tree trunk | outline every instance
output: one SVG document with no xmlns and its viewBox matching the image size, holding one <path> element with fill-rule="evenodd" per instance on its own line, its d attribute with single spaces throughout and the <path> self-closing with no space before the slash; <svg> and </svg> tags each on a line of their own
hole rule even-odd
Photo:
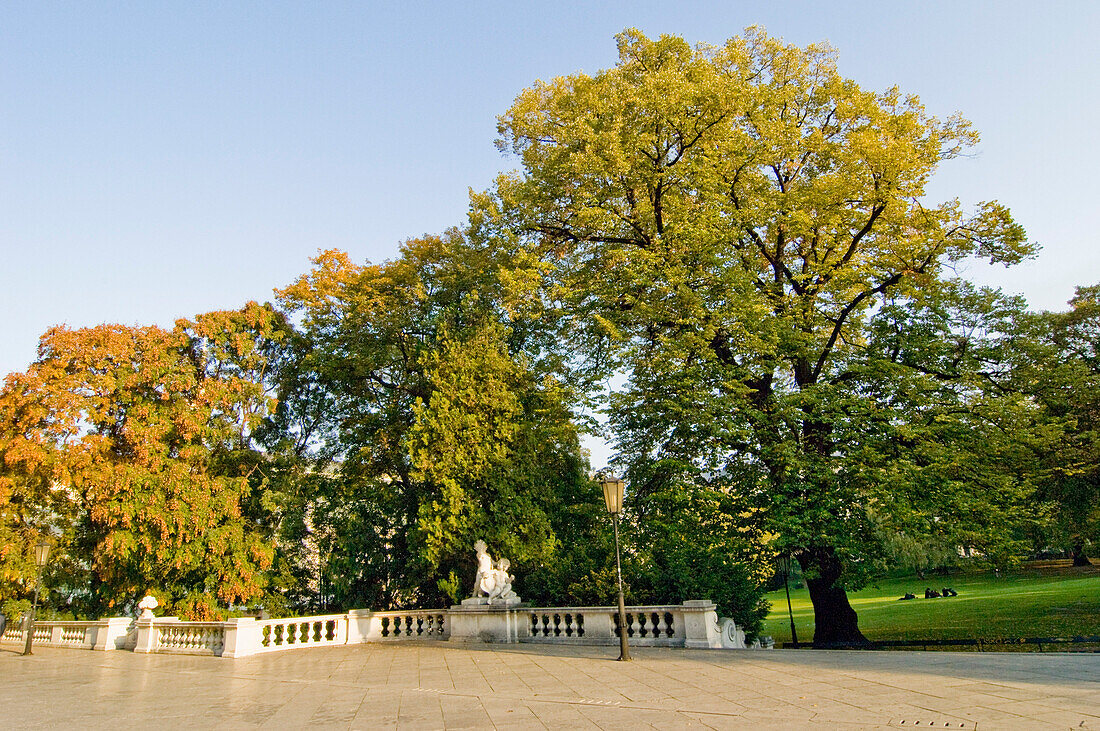
<svg viewBox="0 0 1100 731">
<path fill-rule="evenodd" d="M 1089 558 L 1086 554 L 1083 542 L 1079 542 L 1074 545 L 1072 550 L 1073 566 L 1078 567 L 1087 566 L 1091 566 L 1092 564 Z"/>
<path fill-rule="evenodd" d="M 844 588 L 837 583 L 843 568 L 832 547 L 819 547 L 806 550 L 797 556 L 804 573 L 815 613 L 815 632 L 813 642 L 814 648 L 863 647 L 871 644 L 858 629 L 857 616 L 849 602 Z"/>
</svg>

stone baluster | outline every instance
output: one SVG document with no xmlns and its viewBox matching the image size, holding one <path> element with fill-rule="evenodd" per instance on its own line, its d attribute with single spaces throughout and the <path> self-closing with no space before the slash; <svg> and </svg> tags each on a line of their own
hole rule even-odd
<svg viewBox="0 0 1100 731">
<path fill-rule="evenodd" d="M 669 638 L 675 637 L 675 626 L 674 617 L 671 612 L 663 612 L 661 616 L 661 624 L 664 635 Z"/>
</svg>

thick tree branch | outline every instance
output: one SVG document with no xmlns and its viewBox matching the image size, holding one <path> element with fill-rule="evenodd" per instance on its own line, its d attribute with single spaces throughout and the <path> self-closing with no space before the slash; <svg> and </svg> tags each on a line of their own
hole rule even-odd
<svg viewBox="0 0 1100 731">
<path fill-rule="evenodd" d="M 900 271 L 892 275 L 877 286 L 871 289 L 863 291 L 844 307 L 835 321 L 825 346 L 823 348 L 812 372 L 812 381 L 816 381 L 819 377 L 838 338 L 849 315 L 863 302 L 870 297 L 884 292 L 892 286 L 898 283 L 904 277 Z"/>
<path fill-rule="evenodd" d="M 885 209 L 885 204 L 879 204 L 872 207 L 871 214 L 865 224 L 853 237 L 845 252 L 834 266 L 818 277 L 818 287 L 824 286 L 833 278 L 838 270 L 849 263 L 857 250 L 860 243 L 873 228 L 876 222 Z"/>
</svg>

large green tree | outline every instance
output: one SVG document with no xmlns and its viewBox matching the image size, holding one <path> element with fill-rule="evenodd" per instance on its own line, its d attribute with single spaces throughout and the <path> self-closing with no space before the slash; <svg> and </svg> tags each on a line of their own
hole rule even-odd
<svg viewBox="0 0 1100 731">
<path fill-rule="evenodd" d="M 1052 531 L 1047 537 L 1052 544 L 1070 550 L 1077 566 L 1089 565 L 1087 547 L 1100 541 L 1100 285 L 1078 287 L 1067 312 L 1040 312 L 1032 316 L 1033 329 L 1028 341 L 1014 352 L 1018 387 L 1041 403 L 1050 417 L 1063 425 L 1063 437 L 1051 454 L 1051 473 L 1041 493 L 1052 505 Z"/>
<path fill-rule="evenodd" d="M 479 537 L 511 561 L 518 576 L 549 571 L 563 552 L 589 544 L 599 503 L 598 488 L 589 480 L 572 416 L 570 388 L 554 375 L 554 358 L 540 345 L 546 338 L 542 327 L 513 315 L 509 308 L 508 255 L 470 243 L 460 231 L 406 241 L 397 260 L 378 265 L 355 265 L 341 252 L 325 252 L 316 259 L 314 269 L 280 293 L 282 305 L 299 319 L 310 347 L 299 368 L 327 394 L 331 438 L 317 454 L 332 477 L 329 494 L 315 497 L 318 518 L 328 526 L 324 552 L 341 604 L 380 606 L 432 605 L 461 598 L 471 590 L 475 567 L 472 546 Z M 537 581 L 549 591 L 561 580 L 545 574 Z"/>
<path fill-rule="evenodd" d="M 875 318 L 891 305 L 934 312 L 950 266 L 976 256 L 1009 265 L 1033 253 L 1023 231 L 1002 205 L 986 202 L 968 216 L 955 201 L 933 205 L 924 199 L 925 186 L 938 165 L 974 145 L 978 136 L 960 116 L 939 120 L 898 89 L 868 92 L 837 72 L 835 52 L 819 45 L 799 48 L 752 29 L 722 46 L 691 46 L 677 37 L 648 38 L 634 30 L 619 35 L 619 64 L 593 76 L 578 74 L 539 83 L 521 93 L 500 120 L 501 146 L 517 155 L 523 167 L 474 200 L 475 234 L 505 250 L 525 252 L 524 270 L 544 284 L 531 309 L 573 315 L 565 334 L 581 354 L 575 362 L 621 369 L 630 380 L 612 405 L 623 455 L 637 474 L 712 483 L 715 474 L 724 478 L 714 489 L 742 491 L 752 497 L 779 550 L 794 554 L 806 575 L 816 615 L 815 643 L 862 642 L 845 590 L 849 570 L 861 562 L 873 540 L 873 516 L 895 507 L 856 465 L 859 449 L 871 449 L 867 424 L 891 424 L 901 410 L 875 418 L 891 402 L 890 385 L 911 378 L 936 379 L 893 351 L 873 347 Z M 650 460 L 667 456 L 691 466 L 677 474 L 642 468 Z M 958 490 L 944 491 L 934 513 L 958 506 Z M 663 484 L 637 484 L 633 489 L 658 493 Z"/>
</svg>

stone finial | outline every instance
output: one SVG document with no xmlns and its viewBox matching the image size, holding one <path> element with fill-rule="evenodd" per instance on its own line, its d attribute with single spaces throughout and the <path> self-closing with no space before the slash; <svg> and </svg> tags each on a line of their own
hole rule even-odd
<svg viewBox="0 0 1100 731">
<path fill-rule="evenodd" d="M 147 595 L 139 602 L 138 607 L 142 610 L 140 616 L 141 619 L 150 619 L 154 618 L 153 610 L 160 605 L 157 599 L 151 595 Z"/>
</svg>

